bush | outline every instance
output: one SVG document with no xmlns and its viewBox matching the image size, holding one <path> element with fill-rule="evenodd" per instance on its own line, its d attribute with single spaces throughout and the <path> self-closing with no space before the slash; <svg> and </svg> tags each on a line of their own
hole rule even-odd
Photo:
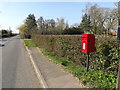
<svg viewBox="0 0 120 90">
<path fill-rule="evenodd" d="M 87 65 L 86 64 L 86 54 L 82 53 L 81 50 L 81 36 L 79 35 L 40 35 L 36 35 L 32 38 L 35 43 L 41 47 L 46 49 L 47 51 L 54 52 L 57 56 L 65 58 L 73 62 L 78 65 L 83 66 Z M 118 60 L 120 57 L 119 52 L 120 54 L 120 48 L 116 40 L 110 37 L 96 36 L 96 52 L 92 53 L 90 53 L 90 68 L 96 70 L 101 70 L 107 73 L 116 75 L 117 77 Z M 62 64 L 67 65 L 67 63 L 65 62 Z"/>
<path fill-rule="evenodd" d="M 80 28 L 72 27 L 74 28 L 69 28 L 64 30 L 63 33 L 64 34 L 72 35 L 76 34 L 80 34 L 84 33 Z"/>
<path fill-rule="evenodd" d="M 115 38 L 109 37 L 102 37 L 100 36 L 96 38 L 96 52 L 92 53 L 91 54 L 91 61 L 92 65 L 91 66 L 93 69 L 102 70 L 108 73 L 109 73 L 113 74 L 117 76 L 118 65 L 118 61 L 120 57 L 120 46 L 118 42 L 117 42 Z"/>
</svg>

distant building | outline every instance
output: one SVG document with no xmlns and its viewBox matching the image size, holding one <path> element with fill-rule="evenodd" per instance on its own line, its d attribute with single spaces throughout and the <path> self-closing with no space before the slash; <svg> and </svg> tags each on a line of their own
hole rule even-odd
<svg viewBox="0 0 120 90">
<path fill-rule="evenodd" d="M 117 34 L 117 30 L 115 30 L 111 29 L 110 32 L 110 34 L 116 36 Z"/>
</svg>

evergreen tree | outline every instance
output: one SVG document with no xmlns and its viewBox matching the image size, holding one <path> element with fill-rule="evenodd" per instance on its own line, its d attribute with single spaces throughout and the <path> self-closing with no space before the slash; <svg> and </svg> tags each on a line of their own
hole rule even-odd
<svg viewBox="0 0 120 90">
<path fill-rule="evenodd" d="M 90 19 L 90 15 L 89 17 L 86 13 L 82 18 L 82 20 L 79 27 L 85 32 L 90 32 L 88 33 L 92 32 L 92 28 Z"/>
<path fill-rule="evenodd" d="M 37 26 L 34 14 L 29 14 L 25 21 L 26 30 L 25 30 L 27 38 L 30 38 L 33 32 L 36 30 Z"/>
</svg>

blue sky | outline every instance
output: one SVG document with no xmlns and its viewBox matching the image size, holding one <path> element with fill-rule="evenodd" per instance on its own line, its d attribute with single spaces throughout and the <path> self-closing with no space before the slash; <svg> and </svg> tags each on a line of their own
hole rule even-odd
<svg viewBox="0 0 120 90">
<path fill-rule="evenodd" d="M 44 19 L 52 19 L 52 18 L 56 20 L 58 18 L 63 18 L 68 21 L 69 24 L 72 25 L 76 23 L 78 23 L 79 24 L 81 20 L 83 13 L 84 15 L 83 9 L 85 9 L 85 8 L 88 3 L 86 2 L 0 2 L 0 29 L 8 29 L 10 26 L 13 31 L 14 32 L 18 32 L 18 30 L 16 30 L 17 27 L 21 25 L 26 18 L 30 13 L 35 15 L 36 19 L 36 20 L 41 16 L 43 16 Z M 114 2 L 97 2 L 93 3 L 95 2 L 91 2 L 88 4 L 92 4 L 92 5 L 96 3 L 99 7 L 116 8 L 116 5 L 115 7 Z"/>
</svg>

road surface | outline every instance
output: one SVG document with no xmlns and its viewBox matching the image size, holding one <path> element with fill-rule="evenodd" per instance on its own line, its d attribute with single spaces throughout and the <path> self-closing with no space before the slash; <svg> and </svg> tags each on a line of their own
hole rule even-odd
<svg viewBox="0 0 120 90">
<path fill-rule="evenodd" d="M 29 57 L 23 45 L 23 43 L 21 39 L 19 39 L 19 36 L 14 36 L 16 37 L 9 38 L 4 40 L 2 43 L 4 43 L 4 46 L 2 46 L 1 45 L 0 50 L 2 50 L 2 88 L 41 88 L 40 84 L 39 83 L 38 79 L 37 79 L 30 62 L 29 59 Z"/>
</svg>

